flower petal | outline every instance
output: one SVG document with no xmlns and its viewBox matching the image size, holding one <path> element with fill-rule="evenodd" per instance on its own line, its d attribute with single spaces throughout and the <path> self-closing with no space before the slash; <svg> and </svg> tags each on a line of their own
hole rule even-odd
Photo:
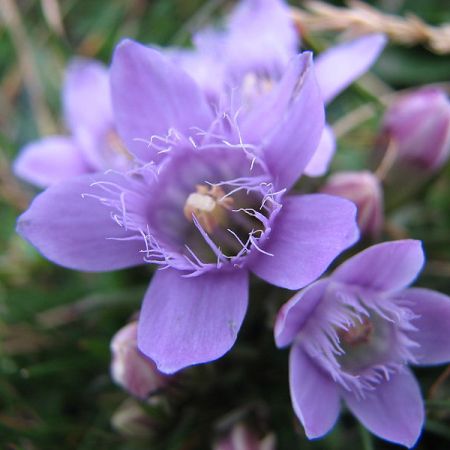
<svg viewBox="0 0 450 450">
<path fill-rule="evenodd" d="M 281 0 L 242 0 L 230 15 L 226 37 L 226 52 L 225 56 L 228 69 L 234 79 L 240 80 L 248 73 L 258 74 L 275 79 L 280 78 L 289 61 L 297 52 L 299 38 L 289 13 L 289 7 Z"/>
<path fill-rule="evenodd" d="M 147 142 L 138 141 L 140 139 L 150 141 L 153 136 L 166 137 L 171 129 L 189 136 L 191 126 L 207 129 L 212 119 L 212 113 L 205 96 L 190 76 L 157 51 L 130 40 L 124 40 L 116 48 L 111 69 L 111 84 L 113 104 L 118 130 L 128 149 L 139 158 L 147 162 L 155 159 L 157 152 L 149 147 Z"/>
<path fill-rule="evenodd" d="M 14 173 L 21 178 L 39 187 L 46 187 L 50 185 L 69 178 L 90 172 L 91 170 L 84 158 L 79 148 L 70 137 L 59 136 L 50 136 L 37 141 L 32 142 L 23 148 L 14 163 Z"/>
<path fill-rule="evenodd" d="M 381 34 L 371 34 L 331 48 L 320 55 L 315 59 L 316 73 L 317 79 L 323 96 L 323 100 L 327 103 L 368 70 L 378 57 L 386 44 L 387 40 L 385 36 Z"/>
<path fill-rule="evenodd" d="M 73 133 L 84 132 L 87 130 L 91 134 L 99 134 L 104 133 L 107 126 L 111 126 L 113 119 L 113 115 L 110 94 L 110 89 L 108 69 L 98 61 L 81 58 L 75 58 L 69 65 L 67 71 L 63 91 L 63 100 L 64 114 L 68 127 Z"/>
<path fill-rule="evenodd" d="M 305 429 L 306 436 L 311 439 L 320 437 L 329 432 L 334 425 L 338 417 L 340 409 L 340 398 L 337 386 L 332 379 L 323 373 L 320 369 L 303 351 L 299 346 L 295 345 L 291 348 L 290 359 L 289 377 L 291 398 L 294 410 Z"/>
<path fill-rule="evenodd" d="M 366 392 L 364 398 L 360 398 L 349 392 L 343 391 L 344 398 L 350 410 L 362 423 L 366 428 L 379 437 L 412 448 L 420 435 L 424 420 L 424 411 L 423 402 L 419 386 L 413 374 L 406 368 L 402 372 L 394 375 L 388 380 L 377 386 L 375 390 Z"/>
<path fill-rule="evenodd" d="M 446 363 L 450 361 L 450 297 L 441 293 L 427 289 L 419 288 L 412 288 L 404 291 L 400 294 L 400 298 L 407 300 L 408 307 L 419 317 L 413 319 L 412 324 L 418 330 L 408 333 L 411 339 L 421 346 L 413 349 L 419 365 L 429 365 Z"/>
<path fill-rule="evenodd" d="M 224 88 L 224 62 L 220 57 L 221 53 L 216 53 L 214 49 L 207 48 L 205 49 L 201 48 L 193 50 L 191 49 L 180 49 L 175 47 L 173 48 L 165 49 L 165 55 L 178 66 L 187 72 L 203 90 L 208 100 L 212 103 L 220 104 L 220 97 Z M 216 34 L 212 33 L 214 40 Z"/>
<path fill-rule="evenodd" d="M 77 270 L 88 271 L 108 271 L 144 263 L 141 251 L 145 246 L 143 240 L 125 240 L 133 235 L 120 226 L 111 218 L 110 209 L 102 204 L 98 199 L 81 195 L 94 192 L 91 183 L 105 178 L 104 175 L 95 174 L 81 176 L 52 186 L 35 198 L 28 210 L 23 213 L 18 219 L 17 230 L 19 234 L 30 242 L 48 259 L 60 265 Z"/>
<path fill-rule="evenodd" d="M 315 78 L 312 61 L 312 56 L 309 52 L 305 52 L 292 60 L 280 82 L 267 94 L 262 98 L 242 120 L 241 130 L 244 140 L 250 142 L 263 142 L 263 156 L 278 188 L 290 188 L 300 176 L 316 150 L 320 140 L 324 125 L 324 108 L 319 88 Z"/>
<path fill-rule="evenodd" d="M 424 261 L 424 257 L 421 242 L 416 240 L 399 240 L 375 245 L 363 251 L 349 259 L 337 268 L 331 276 L 333 280 L 355 285 L 368 289 L 379 291 L 397 291 L 406 287 L 412 283 L 422 268 Z"/>
<path fill-rule="evenodd" d="M 286 303 L 282 307 L 278 313 L 274 329 L 275 339 L 277 347 L 281 348 L 291 344 L 312 312 L 322 299 L 325 290 L 328 285 L 328 279 L 322 279 L 310 285 L 304 289 L 298 292 Z"/>
<path fill-rule="evenodd" d="M 290 289 L 298 289 L 310 283 L 319 277 L 327 268 L 334 258 L 356 241 L 359 235 L 355 219 L 356 211 L 354 204 L 344 199 L 322 194 L 286 197 L 284 202 L 283 207 L 273 223 L 271 232 L 268 239 L 264 244 L 263 250 L 273 256 L 258 253 L 250 262 L 250 268 L 256 275 L 273 284 Z"/>
<path fill-rule="evenodd" d="M 305 175 L 312 177 L 316 177 L 323 176 L 326 172 L 334 155 L 336 147 L 336 140 L 333 131 L 329 125 L 326 125 L 323 131 L 318 147 L 313 156 L 307 165 L 304 171 Z"/>
<path fill-rule="evenodd" d="M 183 272 L 171 269 L 164 269 L 156 272 L 146 294 L 139 319 L 138 344 L 141 351 L 155 361 L 160 371 L 170 374 L 188 366 L 214 360 L 222 356 L 233 346 L 245 315 L 248 301 L 248 271 L 242 270 L 221 272 L 217 271 L 190 278 L 183 277 Z"/>
</svg>

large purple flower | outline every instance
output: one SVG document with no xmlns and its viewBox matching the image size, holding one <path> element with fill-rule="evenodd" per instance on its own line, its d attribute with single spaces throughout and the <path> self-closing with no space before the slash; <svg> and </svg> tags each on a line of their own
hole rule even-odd
<svg viewBox="0 0 450 450">
<path fill-rule="evenodd" d="M 111 172 L 76 178 L 51 187 L 39 196 L 19 219 L 18 231 L 48 258 L 66 267 L 89 271 L 111 270 L 144 263 L 155 263 L 161 268 L 154 275 L 140 314 L 138 340 L 140 350 L 154 360 L 162 372 L 172 373 L 186 366 L 216 359 L 229 350 L 236 338 L 247 308 L 249 272 L 253 273 L 276 285 L 291 289 L 301 288 L 319 277 L 334 258 L 358 238 L 354 205 L 346 200 L 322 194 L 297 196 L 286 194 L 301 174 L 317 146 L 323 127 L 323 103 L 313 72 L 311 56 L 308 52 L 293 59 L 281 81 L 265 98 L 253 115 L 214 114 L 203 91 L 188 75 L 156 51 L 127 39 L 116 48 L 111 71 L 112 95 L 117 127 L 127 147 L 141 165 L 129 173 Z"/>
<path fill-rule="evenodd" d="M 58 135 L 48 136 L 28 144 L 22 149 L 14 164 L 14 170 L 17 175 L 27 181 L 40 187 L 46 187 L 50 185 L 82 174 L 100 171 L 111 168 L 118 169 L 125 169 L 130 166 L 131 158 L 124 148 L 115 130 L 111 102 L 108 69 L 98 61 L 80 58 L 76 58 L 68 65 L 62 95 L 63 111 L 66 124 L 71 135 L 66 136 Z"/>
<path fill-rule="evenodd" d="M 338 416 L 341 398 L 357 418 L 373 433 L 385 439 L 411 447 L 419 437 L 424 419 L 423 402 L 418 384 L 407 365 L 428 365 L 444 363 L 450 361 L 450 298 L 437 292 L 420 288 L 405 288 L 410 285 L 422 268 L 424 258 L 420 241 L 404 240 L 375 245 L 351 258 L 334 271 L 330 277 L 317 281 L 298 293 L 280 310 L 275 329 L 275 338 L 278 347 L 292 345 L 290 356 L 290 388 L 293 407 L 309 438 L 319 438 L 332 428 Z"/>
<path fill-rule="evenodd" d="M 225 21 L 225 29 L 220 31 L 210 28 L 198 32 L 193 38 L 195 50 L 172 50 L 169 54 L 179 64 L 201 85 L 212 102 L 217 103 L 223 98 L 224 92 L 230 88 L 239 88 L 247 108 L 252 108 L 262 94 L 266 92 L 279 82 L 290 60 L 298 53 L 299 39 L 286 2 L 280 0 L 241 0 Z M 380 34 L 371 34 L 339 45 L 328 50 L 315 59 L 315 68 L 318 82 L 325 104 L 330 102 L 373 64 L 385 46 L 386 38 Z M 334 154 L 336 143 L 331 127 L 325 126 L 318 149 L 305 169 L 305 174 L 312 176 L 320 176 L 325 173 Z"/>
</svg>

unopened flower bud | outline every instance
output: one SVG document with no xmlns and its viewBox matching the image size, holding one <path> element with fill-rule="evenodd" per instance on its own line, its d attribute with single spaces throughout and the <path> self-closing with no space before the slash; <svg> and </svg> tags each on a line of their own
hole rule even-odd
<svg viewBox="0 0 450 450">
<path fill-rule="evenodd" d="M 138 350 L 137 345 L 137 322 L 131 322 L 116 333 L 111 342 L 112 359 L 111 368 L 111 373 L 113 380 L 131 394 L 141 399 L 145 399 L 150 394 L 167 384 L 168 378 L 158 371 L 155 364 Z"/>
<path fill-rule="evenodd" d="M 264 439 L 259 439 L 255 433 L 243 424 L 239 423 L 234 426 L 227 435 L 217 442 L 213 448 L 213 450 L 275 450 L 275 438 L 273 434 L 268 434 Z"/>
<path fill-rule="evenodd" d="M 371 173 L 366 170 L 361 172 L 344 172 L 338 173 L 329 178 L 326 184 L 322 187 L 321 191 L 328 194 L 335 195 L 349 199 L 357 206 L 358 212 L 358 223 L 361 233 L 366 235 L 377 236 L 380 232 L 383 225 L 383 193 L 378 179 Z"/>
<path fill-rule="evenodd" d="M 450 150 L 450 103 L 445 91 L 435 88 L 424 88 L 402 96 L 391 105 L 384 116 L 382 134 L 387 143 L 387 149 L 390 143 L 395 154 L 395 165 L 404 163 L 428 171 L 433 171 L 441 167 L 448 158 Z"/>
<path fill-rule="evenodd" d="M 114 413 L 111 419 L 111 423 L 114 429 L 118 431 L 122 436 L 129 437 L 140 439 L 151 437 L 153 435 L 154 429 L 157 425 L 154 420 L 137 401 L 129 397 L 125 402 L 124 401 Z"/>
</svg>

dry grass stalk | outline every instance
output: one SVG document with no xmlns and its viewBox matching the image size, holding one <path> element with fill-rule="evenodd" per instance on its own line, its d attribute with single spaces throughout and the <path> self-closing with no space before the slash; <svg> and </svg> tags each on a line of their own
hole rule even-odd
<svg viewBox="0 0 450 450">
<path fill-rule="evenodd" d="M 386 34 L 392 42 L 408 45 L 423 44 L 435 53 L 442 54 L 450 53 L 450 24 L 444 24 L 440 26 L 430 26 L 421 19 L 411 14 L 403 17 L 383 13 L 360 1 L 354 0 L 348 2 L 348 7 L 337 7 L 317 1 L 307 2 L 304 9 L 292 8 L 292 16 L 300 30 L 304 33 L 308 33 L 312 31 L 352 31 L 357 34 L 362 34 L 374 32 L 381 32 Z"/>
</svg>

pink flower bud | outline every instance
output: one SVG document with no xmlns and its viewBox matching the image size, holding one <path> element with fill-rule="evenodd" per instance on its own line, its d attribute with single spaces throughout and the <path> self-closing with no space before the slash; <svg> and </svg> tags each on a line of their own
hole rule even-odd
<svg viewBox="0 0 450 450">
<path fill-rule="evenodd" d="M 257 437 L 255 433 L 242 423 L 238 423 L 232 428 L 228 434 L 215 444 L 212 450 L 275 450 L 275 438 L 273 434 L 270 434 L 263 439 L 262 440 Z"/>
<path fill-rule="evenodd" d="M 361 233 L 366 235 L 377 236 L 381 231 L 383 224 L 383 195 L 381 186 L 379 180 L 370 172 L 365 171 L 361 172 L 344 172 L 338 173 L 330 177 L 325 185 L 321 188 L 321 192 L 346 198 L 354 202 L 358 210 L 358 223 Z"/>
<path fill-rule="evenodd" d="M 160 373 L 153 362 L 142 354 L 137 347 L 137 322 L 131 322 L 116 333 L 111 342 L 112 359 L 111 368 L 111 373 L 113 380 L 131 394 L 139 398 L 144 399 L 150 394 L 163 386 L 167 383 L 168 377 Z"/>
<path fill-rule="evenodd" d="M 449 156 L 450 148 L 450 103 L 444 91 L 436 88 L 424 88 L 402 96 L 392 104 L 385 114 L 382 133 L 389 143 L 393 143 L 396 154 L 397 164 L 403 162 L 428 171 L 434 171 L 443 165 Z"/>
</svg>

